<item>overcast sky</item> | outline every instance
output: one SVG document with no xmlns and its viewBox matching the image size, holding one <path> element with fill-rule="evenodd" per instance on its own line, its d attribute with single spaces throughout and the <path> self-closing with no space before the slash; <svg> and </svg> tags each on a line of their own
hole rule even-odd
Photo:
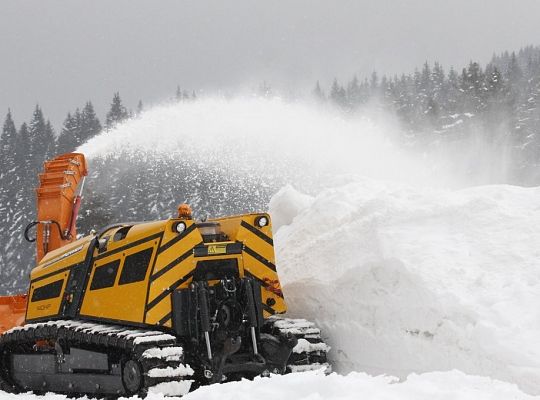
<svg viewBox="0 0 540 400">
<path fill-rule="evenodd" d="M 372 70 L 388 73 L 410 72 L 426 60 L 460 67 L 471 59 L 488 62 L 493 52 L 518 49 L 527 44 L 540 45 L 540 0 L 400 0 L 359 0 L 355 1 L 319 0 L 166 1 L 114 0 L 0 0 L 0 119 L 10 106 L 18 123 L 29 119 L 35 103 L 39 103 L 57 127 L 68 112 L 91 98 L 102 118 L 115 91 L 119 91 L 127 106 L 134 109 L 139 99 L 148 104 L 173 96 L 177 83 L 188 89 L 229 92 L 242 88 L 250 88 L 265 80 L 277 87 L 291 86 L 295 91 L 308 90 L 318 78 L 326 85 L 335 77 L 346 79 L 356 73 L 361 77 L 369 75 Z"/>
</svg>

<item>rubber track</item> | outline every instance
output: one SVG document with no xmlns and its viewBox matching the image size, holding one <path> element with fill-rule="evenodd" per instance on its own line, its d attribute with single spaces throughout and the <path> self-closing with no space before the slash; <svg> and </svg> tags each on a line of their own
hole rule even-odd
<svg viewBox="0 0 540 400">
<path fill-rule="evenodd" d="M 167 383 L 171 382 L 175 385 L 181 381 L 186 393 L 189 389 L 191 380 L 184 380 L 182 376 L 157 376 L 148 373 L 153 369 L 176 369 L 181 368 L 190 370 L 189 366 L 184 366 L 180 348 L 177 344 L 174 336 L 159 331 L 127 329 L 122 326 L 98 324 L 73 320 L 67 321 L 60 320 L 27 325 L 15 328 L 0 335 L 0 354 L 2 362 L 8 358 L 15 348 L 20 348 L 26 344 L 29 349 L 38 340 L 50 340 L 55 341 L 59 339 L 71 347 L 96 348 L 100 351 L 107 350 L 110 354 L 119 352 L 132 359 L 137 360 L 141 364 L 144 376 L 144 383 L 138 395 L 144 396 L 154 387 L 168 387 Z M 6 365 L 0 365 L 0 390 L 16 393 L 22 391 L 11 380 Z M 147 357 L 150 352 L 166 354 L 167 348 L 181 354 L 177 356 Z M 89 394 L 110 395 L 122 395 L 126 393 L 112 393 L 100 392 Z M 178 390 L 171 395 L 179 395 Z M 182 375 L 190 375 L 189 372 Z"/>
<path fill-rule="evenodd" d="M 291 335 L 295 336 L 300 341 L 305 340 L 312 345 L 304 347 L 312 347 L 316 350 L 306 351 L 299 351 L 295 348 L 288 361 L 286 373 L 324 369 L 324 372 L 328 374 L 332 371 L 331 365 L 328 363 L 327 356 L 330 347 L 326 345 L 321 337 L 321 331 L 314 323 L 303 319 L 298 319 L 286 318 L 279 315 L 273 315 L 265 321 L 265 331 L 269 331 L 271 334 L 284 336 Z"/>
</svg>

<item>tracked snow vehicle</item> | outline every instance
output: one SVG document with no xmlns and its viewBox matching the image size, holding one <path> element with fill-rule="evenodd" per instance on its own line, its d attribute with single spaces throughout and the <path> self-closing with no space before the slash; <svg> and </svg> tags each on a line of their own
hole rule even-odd
<svg viewBox="0 0 540 400">
<path fill-rule="evenodd" d="M 174 217 L 163 221 L 115 224 L 78 239 L 75 224 L 87 169 L 83 154 L 65 154 L 46 163 L 37 191 L 38 203 L 38 218 L 26 228 L 25 237 L 37 245 L 37 265 L 32 271 L 27 295 L 0 297 L 0 389 L 13 392 L 27 391 L 110 396 L 145 394 L 154 390 L 169 395 L 181 395 L 200 385 L 268 374 L 324 368 L 329 370 L 326 355 L 328 348 L 314 324 L 303 320 L 284 318 L 286 306 L 275 264 L 270 216 L 265 213 L 240 215 L 199 222 L 192 219 L 189 207 L 183 205 Z"/>
</svg>

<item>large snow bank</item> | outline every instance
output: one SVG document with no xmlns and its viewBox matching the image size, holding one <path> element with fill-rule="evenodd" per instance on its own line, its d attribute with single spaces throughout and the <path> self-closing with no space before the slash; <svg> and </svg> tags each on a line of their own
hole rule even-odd
<svg viewBox="0 0 540 400">
<path fill-rule="evenodd" d="M 488 186 L 456 191 L 418 189 L 370 180 L 354 180 L 349 183 L 322 191 L 310 200 L 289 187 L 278 193 L 272 201 L 271 212 L 278 221 L 290 221 L 275 233 L 278 267 L 291 314 L 317 320 L 332 348 L 331 357 L 337 372 L 363 371 L 375 374 L 386 373 L 404 378 L 412 372 L 458 369 L 473 374 L 493 377 L 515 383 L 529 393 L 540 394 L 540 228 L 540 188 L 523 188 L 507 186 Z"/>
</svg>

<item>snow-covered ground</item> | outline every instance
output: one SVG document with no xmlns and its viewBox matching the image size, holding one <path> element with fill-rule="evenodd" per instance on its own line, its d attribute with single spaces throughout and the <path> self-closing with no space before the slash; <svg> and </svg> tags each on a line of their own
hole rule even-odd
<svg viewBox="0 0 540 400">
<path fill-rule="evenodd" d="M 183 400 L 319 400 L 457 400 L 536 400 L 540 397 L 525 394 L 515 385 L 483 377 L 467 375 L 459 371 L 425 373 L 420 375 L 411 374 L 405 382 L 399 382 L 397 378 L 388 376 L 371 376 L 364 373 L 353 372 L 345 376 L 334 373 L 328 376 L 314 371 L 267 378 L 259 378 L 254 381 L 241 381 L 203 387 L 182 397 Z M 1 400 L 40 400 L 45 397 L 49 400 L 67 400 L 66 396 L 50 393 L 44 396 L 38 396 L 31 394 L 15 394 L 0 393 Z M 171 399 L 160 394 L 150 394 L 148 400 L 162 400 Z"/>
<path fill-rule="evenodd" d="M 452 399 L 469 400 L 493 400 L 498 399 L 531 400 L 539 398 L 523 393 L 514 385 L 486 378 L 470 376 L 458 371 L 450 372 L 436 372 L 419 375 L 411 375 L 404 383 L 398 383 L 397 378 L 386 376 L 373 377 L 363 373 L 352 372 L 346 376 L 335 374 L 325 377 L 314 372 L 258 379 L 253 382 L 246 381 L 224 384 L 218 387 L 204 387 L 185 396 L 184 400 L 273 400 L 277 399 L 286 400 L 393 400 L 413 399 L 418 400 L 448 400 Z"/>
</svg>

